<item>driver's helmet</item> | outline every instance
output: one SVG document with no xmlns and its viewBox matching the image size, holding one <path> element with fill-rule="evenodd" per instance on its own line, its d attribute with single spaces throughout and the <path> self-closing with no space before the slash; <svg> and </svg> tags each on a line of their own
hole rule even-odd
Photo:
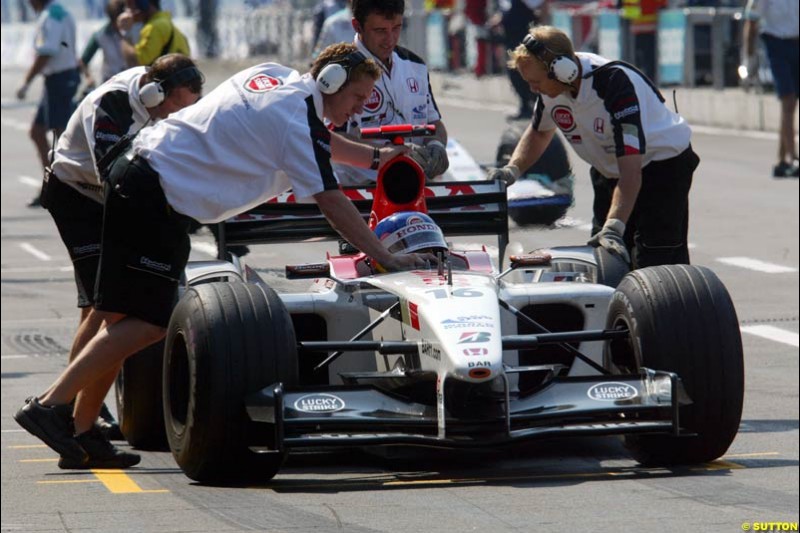
<svg viewBox="0 0 800 533">
<path fill-rule="evenodd" d="M 405 211 L 396 213 L 380 221 L 376 226 L 374 232 L 378 238 L 390 253 L 406 253 L 423 251 L 434 253 L 447 250 L 447 244 L 441 230 L 431 217 L 424 213 L 413 211 Z"/>
</svg>

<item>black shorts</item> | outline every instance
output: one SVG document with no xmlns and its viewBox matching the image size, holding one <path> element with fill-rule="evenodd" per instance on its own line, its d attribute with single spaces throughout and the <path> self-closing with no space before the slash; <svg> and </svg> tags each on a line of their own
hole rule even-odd
<svg viewBox="0 0 800 533">
<path fill-rule="evenodd" d="M 100 256 L 103 218 L 103 205 L 79 192 L 69 185 L 61 181 L 51 173 L 43 194 L 43 205 L 46 205 L 55 222 L 62 240 L 66 246 L 73 265 L 78 294 L 78 308 L 88 307 L 94 305 L 94 290 Z"/>
<path fill-rule="evenodd" d="M 154 325 L 166 327 L 177 299 L 178 282 L 188 261 L 190 249 L 189 229 L 190 219 L 176 212 L 169 206 L 160 185 L 158 174 L 142 159 L 125 154 L 115 161 L 110 171 L 105 192 L 106 203 L 102 237 L 102 251 L 95 293 L 97 309 L 136 317 Z"/>
<path fill-rule="evenodd" d="M 651 162 L 642 169 L 642 185 L 627 224 L 624 238 L 630 251 L 634 268 L 671 264 L 689 264 L 690 260 L 688 248 L 689 197 L 694 172 L 700 161 L 690 145 L 684 152 L 667 160 Z M 607 217 L 618 180 L 605 178 L 593 166 L 590 171 L 595 194 L 594 203 L 593 234 L 601 229 Z"/>
<path fill-rule="evenodd" d="M 80 71 L 75 68 L 63 71 L 46 76 L 44 80 L 44 90 L 33 123 L 43 126 L 47 129 L 65 130 L 70 117 L 76 108 L 74 98 L 80 83 Z"/>
</svg>

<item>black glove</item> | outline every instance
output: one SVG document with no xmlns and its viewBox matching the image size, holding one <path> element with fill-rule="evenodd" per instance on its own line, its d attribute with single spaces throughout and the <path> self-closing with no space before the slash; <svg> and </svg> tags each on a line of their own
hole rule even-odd
<svg viewBox="0 0 800 533">
<path fill-rule="evenodd" d="M 607 219 L 602 229 L 589 240 L 588 244 L 595 247 L 599 246 L 621 257 L 626 263 L 630 264 L 630 257 L 623 237 L 625 230 L 625 223 L 618 219 Z"/>
</svg>

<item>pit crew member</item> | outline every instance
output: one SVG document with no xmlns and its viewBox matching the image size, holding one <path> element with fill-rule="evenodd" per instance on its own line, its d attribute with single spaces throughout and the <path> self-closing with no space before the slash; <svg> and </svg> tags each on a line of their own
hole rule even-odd
<svg viewBox="0 0 800 533">
<path fill-rule="evenodd" d="M 80 324 L 75 336 L 69 358 L 71 362 L 102 326 L 103 314 L 94 310 L 94 289 L 100 255 L 104 200 L 100 167 L 123 136 L 135 133 L 145 126 L 197 101 L 201 94 L 204 78 L 191 59 L 179 54 L 169 54 L 156 60 L 151 68 L 137 67 L 118 74 L 87 96 L 72 116 L 55 149 L 54 162 L 48 173 L 42 203 L 50 211 L 72 261 L 81 312 Z M 61 468 L 117 468 L 137 463 L 140 456 L 118 451 L 104 437 L 120 438 L 118 425 L 108 425 L 108 409 L 98 429 L 94 422 L 117 372 L 113 372 L 99 378 L 77 396 L 74 423 L 78 441 L 90 456 L 87 463 L 73 462 L 69 456 L 62 456 L 58 463 Z"/>
<path fill-rule="evenodd" d="M 667 108 L 661 94 L 651 81 L 634 67 L 623 62 L 611 62 L 597 55 L 574 52 L 572 43 L 564 33 L 554 27 L 540 26 L 534 28 L 512 54 L 510 66 L 517 69 L 538 97 L 532 122 L 525 131 L 507 166 L 490 172 L 489 177 L 503 179 L 511 183 L 541 156 L 558 127 L 578 155 L 592 166 L 590 173 L 594 190 L 592 245 L 601 246 L 620 256 L 636 268 L 665 264 L 688 264 L 688 197 L 694 171 L 700 162 L 691 147 L 691 129 L 683 117 Z"/>
<path fill-rule="evenodd" d="M 427 67 L 422 59 L 412 52 L 397 45 L 402 31 L 405 0 L 352 0 L 352 25 L 356 33 L 354 42 L 360 51 L 377 63 L 381 70 L 381 75 L 365 104 L 363 113 L 347 121 L 345 130 L 348 135 L 357 138 L 361 129 L 394 124 L 432 124 L 436 126 L 436 136 L 415 144 L 412 153 L 430 179 L 444 173 L 449 165 L 446 151 L 447 133 L 431 90 Z M 363 185 L 377 181 L 377 173 L 373 170 L 338 164 L 333 166 L 342 185 Z"/>
</svg>

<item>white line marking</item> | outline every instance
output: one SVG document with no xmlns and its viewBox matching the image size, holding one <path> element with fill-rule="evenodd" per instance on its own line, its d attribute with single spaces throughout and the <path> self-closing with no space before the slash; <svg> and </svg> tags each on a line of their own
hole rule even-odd
<svg viewBox="0 0 800 533">
<path fill-rule="evenodd" d="M 6 118 L 1 118 L 0 122 L 4 126 L 6 126 L 16 130 L 23 131 L 27 132 L 30 128 L 30 124 L 24 123 L 20 121 Z"/>
<path fill-rule="evenodd" d="M 781 273 L 790 273 L 797 272 L 797 268 L 788 267 L 770 263 L 759 260 L 746 257 L 724 257 L 715 259 L 722 263 L 738 267 L 772 274 Z"/>
<path fill-rule="evenodd" d="M 741 137 L 754 139 L 767 140 L 778 140 L 779 136 L 778 132 L 750 130 L 740 130 L 736 129 L 692 124 L 692 130 L 698 133 L 708 135 Z M 437 98 L 437 102 L 446 105 L 459 108 L 473 110 L 503 112 L 509 112 L 514 110 L 513 106 L 453 97 L 445 97 L 443 98 Z"/>
<path fill-rule="evenodd" d="M 1 430 L 0 432 L 5 433 L 26 433 L 26 430 L 22 429 L 15 429 L 7 430 L 9 429 L 5 430 Z"/>
<path fill-rule="evenodd" d="M 25 242 L 21 242 L 23 243 L 19 243 L 19 247 L 26 251 L 38 259 L 45 261 L 49 261 L 53 258 L 41 250 L 39 250 L 29 243 Z"/>
<path fill-rule="evenodd" d="M 74 267 L 70 266 L 63 266 L 59 267 L 55 266 L 41 267 L 19 267 L 0 269 L 0 275 L 15 274 L 40 273 L 57 272 L 72 272 Z"/>
<path fill-rule="evenodd" d="M 740 331 L 753 335 L 777 342 L 787 344 L 796 347 L 800 347 L 800 335 L 796 333 L 772 326 L 766 325 L 754 325 L 750 326 L 742 326 Z"/>
<path fill-rule="evenodd" d="M 32 187 L 36 188 L 40 188 L 42 184 L 42 179 L 36 179 L 32 177 L 26 175 L 22 175 L 18 177 L 18 181 L 23 184 Z"/>
<path fill-rule="evenodd" d="M 209 255 L 216 258 L 218 251 L 216 245 L 206 242 L 192 242 L 191 246 L 193 250 Z"/>
<path fill-rule="evenodd" d="M 0 359 L 4 360 L 13 359 L 22 359 L 30 357 L 27 355 L 2 355 L 1 357 L 0 355 Z"/>
</svg>

